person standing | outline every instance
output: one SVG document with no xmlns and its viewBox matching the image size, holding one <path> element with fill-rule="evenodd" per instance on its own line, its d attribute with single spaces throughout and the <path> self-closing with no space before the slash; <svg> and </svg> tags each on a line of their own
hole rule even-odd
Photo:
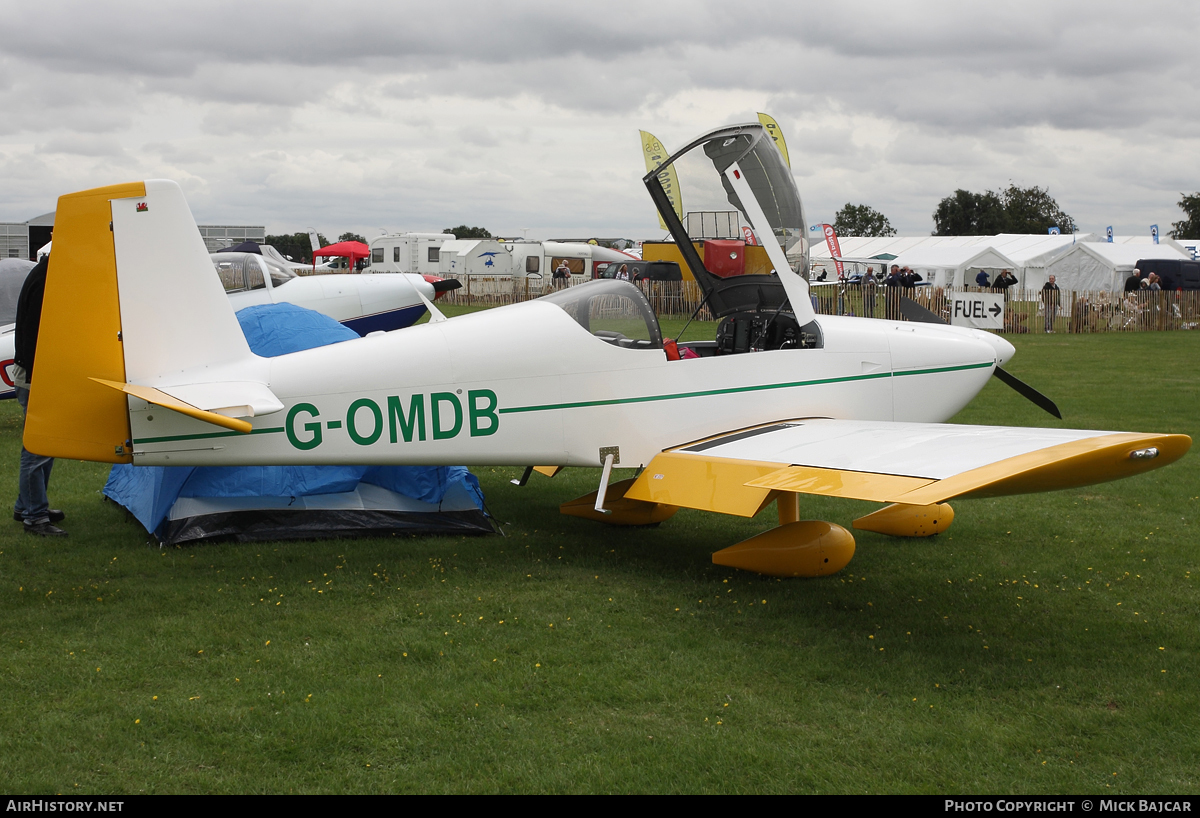
<svg viewBox="0 0 1200 818">
<path fill-rule="evenodd" d="M 14 380 L 17 400 L 22 412 L 22 433 L 28 405 L 30 385 L 32 381 L 37 340 L 45 288 L 49 255 L 33 267 L 25 281 L 17 302 L 15 331 Z M 14 520 L 22 521 L 26 533 L 40 536 L 67 537 L 67 533 L 53 524 L 66 518 L 63 512 L 49 507 L 48 486 L 54 459 L 34 454 L 21 447 L 18 498 L 14 507 Z"/>
<path fill-rule="evenodd" d="M 885 315 L 888 320 L 900 320 L 900 302 L 902 282 L 900 269 L 898 265 L 892 265 L 890 273 L 884 281 L 885 291 Z"/>
<path fill-rule="evenodd" d="M 908 290 L 912 290 L 916 288 L 916 283 L 923 280 L 922 276 L 918 273 L 905 265 L 901 275 L 901 281 L 902 287 Z"/>
<path fill-rule="evenodd" d="M 864 316 L 870 318 L 875 318 L 877 283 L 874 274 L 873 266 L 868 268 L 860 283 L 864 308 Z"/>
<path fill-rule="evenodd" d="M 1041 294 L 1045 315 L 1045 333 L 1054 333 L 1054 320 L 1056 316 L 1059 303 L 1060 291 L 1054 275 L 1050 275 L 1047 282 L 1042 289 Z"/>
<path fill-rule="evenodd" d="M 993 286 L 1004 294 L 1005 302 L 1009 297 L 1008 289 L 1017 284 L 1017 278 L 1007 269 L 1002 271 L 999 277 L 994 281 Z"/>
<path fill-rule="evenodd" d="M 569 280 L 571 271 L 566 259 L 561 259 L 552 274 L 552 284 L 555 289 L 560 289 L 569 286 Z"/>
<path fill-rule="evenodd" d="M 981 269 L 978 273 L 975 280 L 976 286 L 983 288 L 988 288 L 991 286 L 988 274 L 985 270 Z"/>
<path fill-rule="evenodd" d="M 1130 276 L 1124 281 L 1124 293 L 1136 292 L 1140 289 L 1141 283 L 1141 273 L 1140 269 L 1135 268 Z"/>
</svg>

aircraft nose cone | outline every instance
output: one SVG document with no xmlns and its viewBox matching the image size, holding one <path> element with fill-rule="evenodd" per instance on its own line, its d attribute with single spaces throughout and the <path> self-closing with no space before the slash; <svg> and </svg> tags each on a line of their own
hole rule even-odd
<svg viewBox="0 0 1200 818">
<path fill-rule="evenodd" d="M 1014 356 L 1016 351 L 1014 346 L 1001 336 L 980 330 L 975 331 L 977 337 L 992 346 L 995 351 L 998 365 L 1003 366 Z"/>
</svg>

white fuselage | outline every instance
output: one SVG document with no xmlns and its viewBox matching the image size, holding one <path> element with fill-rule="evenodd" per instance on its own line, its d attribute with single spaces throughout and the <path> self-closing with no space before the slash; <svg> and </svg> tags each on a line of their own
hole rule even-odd
<svg viewBox="0 0 1200 818">
<path fill-rule="evenodd" d="M 758 424 L 800 417 L 939 422 L 950 418 L 980 391 L 996 366 L 1011 357 L 1013 349 L 1005 340 L 975 330 L 857 318 L 819 317 L 824 348 L 778 350 L 670 361 L 662 350 L 620 348 L 593 336 L 553 303 L 534 301 L 260 361 L 284 410 L 252 419 L 253 434 L 233 432 L 130 398 L 134 461 L 138 465 L 359 464 L 601 465 L 601 448 L 618 447 L 620 467 L 642 466 L 664 448 Z M 190 383 L 197 374 L 183 372 L 177 382 Z"/>
</svg>

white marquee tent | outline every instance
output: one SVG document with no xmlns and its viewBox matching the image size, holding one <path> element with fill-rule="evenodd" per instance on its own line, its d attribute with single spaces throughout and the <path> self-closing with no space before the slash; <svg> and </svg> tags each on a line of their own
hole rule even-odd
<svg viewBox="0 0 1200 818">
<path fill-rule="evenodd" d="M 1167 259 L 1189 259 L 1189 255 L 1165 243 L 1156 246 L 1151 243 L 1132 243 L 1084 242 L 1076 245 L 1073 249 L 1050 262 L 1044 269 L 1046 276 L 1053 274 L 1060 289 L 1092 291 L 1122 291 L 1125 279 L 1132 273 L 1138 260 L 1146 258 Z"/>
<path fill-rule="evenodd" d="M 896 259 L 888 263 L 910 268 L 920 274 L 924 280 L 935 286 L 952 287 L 974 286 L 978 270 L 985 270 L 992 281 L 1002 269 L 1013 269 L 1017 266 L 1012 259 L 988 246 L 919 246 L 897 255 Z"/>
</svg>

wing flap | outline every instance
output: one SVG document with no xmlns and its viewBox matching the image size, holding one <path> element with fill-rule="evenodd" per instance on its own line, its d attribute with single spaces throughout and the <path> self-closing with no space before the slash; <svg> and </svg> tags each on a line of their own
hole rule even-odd
<svg viewBox="0 0 1200 818">
<path fill-rule="evenodd" d="M 821 495 L 882 502 L 892 502 L 895 497 L 904 495 L 938 481 L 922 478 L 799 466 L 789 466 L 749 482 L 747 486 L 799 493 Z"/>
<path fill-rule="evenodd" d="M 751 518 L 774 498 L 772 489 L 747 484 L 780 469 L 778 464 L 709 457 L 668 451 L 655 456 L 624 497 L 667 505 L 705 510 Z"/>
</svg>

